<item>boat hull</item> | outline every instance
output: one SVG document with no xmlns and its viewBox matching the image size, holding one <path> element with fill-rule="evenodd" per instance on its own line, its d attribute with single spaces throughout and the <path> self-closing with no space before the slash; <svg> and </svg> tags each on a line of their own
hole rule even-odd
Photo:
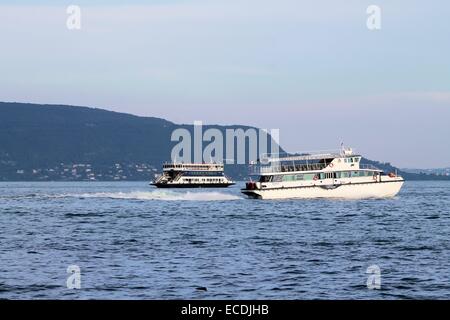
<svg viewBox="0 0 450 320">
<path fill-rule="evenodd" d="M 290 187 L 259 189 L 250 190 L 246 189 L 242 189 L 242 192 L 251 198 L 260 199 L 283 199 L 298 198 L 302 199 L 315 198 L 329 198 L 352 199 L 379 198 L 387 198 L 396 196 L 399 192 L 404 184 L 403 178 L 402 180 L 367 183 L 354 183 L 335 185 L 320 185 L 296 187 Z"/>
<path fill-rule="evenodd" d="M 219 183 L 215 184 L 211 183 L 207 183 L 203 184 L 204 183 L 193 184 L 189 184 L 185 183 L 181 184 L 171 183 L 154 183 L 150 184 L 158 188 L 174 188 L 172 189 L 179 188 L 226 188 L 235 184 L 236 183 Z"/>
</svg>

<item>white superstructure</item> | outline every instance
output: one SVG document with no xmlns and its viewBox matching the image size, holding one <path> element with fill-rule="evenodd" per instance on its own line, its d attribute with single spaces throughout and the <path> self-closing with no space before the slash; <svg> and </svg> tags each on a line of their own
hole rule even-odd
<svg viewBox="0 0 450 320">
<path fill-rule="evenodd" d="M 253 174 L 257 176 L 256 182 L 251 181 L 246 184 L 246 188 L 241 191 L 252 198 L 263 199 L 306 198 L 337 198 L 352 199 L 393 197 L 399 192 L 404 182 L 403 178 L 394 173 L 387 174 L 371 165 L 360 164 L 362 156 L 354 154 L 352 148 L 342 149 L 335 152 L 318 152 L 282 157 L 275 155 L 268 155 L 259 164 Z"/>
<path fill-rule="evenodd" d="M 210 188 L 226 187 L 236 184 L 228 178 L 224 173 L 224 164 L 204 164 L 206 163 L 198 164 L 193 163 L 187 164 L 177 163 L 163 164 L 163 174 L 158 177 L 152 184 L 160 188 Z"/>
</svg>

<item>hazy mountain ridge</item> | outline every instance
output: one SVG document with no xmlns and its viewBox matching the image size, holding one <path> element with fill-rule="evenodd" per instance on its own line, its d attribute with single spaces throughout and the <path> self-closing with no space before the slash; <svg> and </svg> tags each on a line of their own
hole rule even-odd
<svg viewBox="0 0 450 320">
<path fill-rule="evenodd" d="M 444 167 L 446 168 L 441 168 L 423 169 L 405 168 L 401 168 L 403 172 L 419 174 L 424 174 L 439 175 L 450 176 L 450 167 Z"/>
<path fill-rule="evenodd" d="M 170 161 L 171 150 L 176 143 L 170 141 L 172 132 L 178 128 L 186 128 L 193 134 L 193 125 L 178 125 L 163 119 L 151 117 L 143 117 L 93 108 L 61 105 L 47 105 L 0 102 L 0 180 L 121 180 L 150 180 L 165 161 Z M 421 180 L 442 178 L 437 176 L 402 172 L 391 165 L 365 159 L 364 162 L 373 164 L 389 172 L 397 170 L 408 179 Z M 242 179 L 246 177 L 248 168 L 244 165 L 227 165 L 227 173 L 235 178 Z M 205 125 L 204 130 L 217 127 L 224 135 L 226 129 L 241 128 L 245 130 L 253 127 L 236 125 L 229 126 Z"/>
<path fill-rule="evenodd" d="M 371 164 L 387 173 L 392 172 L 396 172 L 400 175 L 407 180 L 450 180 L 449 176 L 430 174 L 432 173 L 425 173 L 421 172 L 419 173 L 407 172 L 403 170 L 393 166 L 389 163 L 385 163 L 371 160 L 363 158 L 361 163 Z"/>
<path fill-rule="evenodd" d="M 177 142 L 171 142 L 171 134 L 175 129 L 185 128 L 194 136 L 192 125 L 178 125 L 166 120 L 152 117 L 142 117 L 99 109 L 84 107 L 57 105 L 46 105 L 0 102 L 0 180 L 94 180 L 145 180 L 152 179 L 163 163 L 170 160 L 173 147 Z M 235 177 L 244 177 L 248 168 L 244 165 L 229 165 L 226 172 Z M 225 130 L 240 128 L 246 130 L 253 127 L 236 125 L 229 126 L 205 125 L 202 129 L 218 128 L 225 137 Z"/>
</svg>

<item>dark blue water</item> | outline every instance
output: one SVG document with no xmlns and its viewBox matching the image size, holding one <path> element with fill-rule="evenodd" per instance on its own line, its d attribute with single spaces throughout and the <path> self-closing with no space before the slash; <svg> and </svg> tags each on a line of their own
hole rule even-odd
<svg viewBox="0 0 450 320">
<path fill-rule="evenodd" d="M 17 299 L 31 298 L 72 299 L 385 299 L 450 299 L 450 182 L 407 182 L 399 196 L 393 199 L 349 201 L 323 200 L 300 200 L 266 201 L 244 199 L 239 192 L 239 186 L 225 190 L 162 191 L 151 188 L 145 183 L 0 183 L 0 298 Z M 68 265 L 78 265 L 81 270 L 81 290 L 71 290 L 66 287 Z M 377 264 L 381 270 L 381 290 L 367 289 L 367 267 Z M 206 286 L 207 291 L 197 289 Z"/>
</svg>

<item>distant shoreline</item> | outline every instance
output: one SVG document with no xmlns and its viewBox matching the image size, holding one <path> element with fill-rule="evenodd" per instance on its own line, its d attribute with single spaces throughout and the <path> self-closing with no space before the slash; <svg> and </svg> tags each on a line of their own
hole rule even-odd
<svg viewBox="0 0 450 320">
<path fill-rule="evenodd" d="M 162 163 L 170 160 L 172 150 L 176 142 L 172 141 L 171 136 L 174 130 L 184 128 L 190 132 L 194 130 L 192 125 L 179 125 L 161 118 L 143 117 L 93 108 L 62 105 L 48 105 L 25 103 L 10 103 L 0 102 L 0 181 L 149 181 L 154 179 L 156 174 L 160 172 Z M 450 176 L 436 175 L 432 173 L 415 173 L 402 170 L 390 164 L 363 158 L 362 163 L 370 164 L 386 172 L 398 172 L 405 180 L 450 181 Z M 248 175 L 248 165 L 228 165 L 225 171 L 234 180 L 246 179 Z M 240 128 L 247 129 L 255 127 L 231 125 L 227 126 L 215 125 L 206 126 L 224 132 L 229 128 Z M 247 147 L 245 158 L 251 158 Z M 285 152 L 281 145 L 280 152 Z M 270 143 L 275 143 L 269 139 Z"/>
<path fill-rule="evenodd" d="M 149 184 L 153 188 L 150 184 L 150 180 L 98 180 L 94 181 L 84 180 L 45 180 L 47 181 L 39 180 L 0 180 L 0 183 L 66 183 L 70 182 L 77 183 L 83 182 L 84 183 L 111 183 L 115 182 L 119 183 L 124 182 L 133 182 L 140 183 L 138 182 Z M 413 179 L 405 180 L 406 184 L 408 182 L 450 182 L 450 178 L 445 179 Z M 246 180 L 236 180 L 237 184 L 246 182 Z"/>
</svg>

